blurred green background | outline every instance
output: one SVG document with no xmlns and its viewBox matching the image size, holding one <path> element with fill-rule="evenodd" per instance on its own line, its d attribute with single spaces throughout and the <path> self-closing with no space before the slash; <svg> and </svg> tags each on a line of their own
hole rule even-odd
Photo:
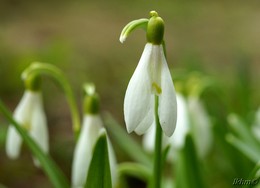
<svg viewBox="0 0 260 188">
<path fill-rule="evenodd" d="M 228 0 L 209 1 L 205 0 L 188 1 L 174 0 L 133 0 L 129 1 L 109 0 L 85 1 L 81 0 L 71 1 L 66 0 L 62 1 L 42 1 L 0 0 L 0 95 L 11 111 L 15 108 L 23 93 L 23 84 L 20 78 L 20 74 L 28 65 L 34 61 L 48 62 L 57 66 L 63 70 L 75 91 L 79 108 L 81 108 L 82 90 L 82 84 L 87 81 L 94 82 L 101 97 L 102 111 L 109 111 L 123 126 L 123 101 L 126 88 L 140 57 L 146 41 L 144 32 L 140 30 L 131 35 L 123 45 L 119 41 L 119 35 L 125 24 L 134 19 L 149 17 L 149 10 L 156 10 L 166 23 L 165 37 L 167 50 L 168 62 L 174 79 L 176 70 L 195 71 L 201 72 L 217 82 L 221 90 L 215 89 L 205 94 L 205 102 L 211 116 L 220 128 L 215 134 L 220 134 L 228 131 L 226 117 L 230 112 L 235 112 L 249 122 L 252 120 L 252 115 L 259 105 L 260 97 L 259 83 L 260 77 L 260 50 L 260 1 Z M 52 156 L 69 178 L 74 144 L 71 129 L 71 121 L 68 106 L 61 92 L 51 80 L 47 79 L 43 83 L 45 107 L 49 123 L 51 157 Z M 20 158 L 14 161 L 9 160 L 5 154 L 5 135 L 8 122 L 0 115 L 0 182 L 8 187 L 51 187 L 50 183 L 41 170 L 36 169 L 33 165 L 29 151 L 24 149 Z M 225 142 L 223 135 L 215 139 L 215 153 L 213 152 L 208 164 L 213 166 L 214 172 L 208 176 L 211 187 L 227 187 L 231 186 L 233 179 L 240 175 L 240 168 L 233 165 L 239 165 L 241 161 L 234 162 L 231 166 L 229 155 L 223 152 L 219 144 Z M 119 160 L 125 159 L 119 156 Z"/>
</svg>

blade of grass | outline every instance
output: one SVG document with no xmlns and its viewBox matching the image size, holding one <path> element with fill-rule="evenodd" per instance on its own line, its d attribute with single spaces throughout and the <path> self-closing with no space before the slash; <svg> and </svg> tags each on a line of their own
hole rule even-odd
<svg viewBox="0 0 260 188">
<path fill-rule="evenodd" d="M 241 140 L 230 134 L 229 134 L 226 136 L 226 140 L 230 143 L 240 151 L 246 156 L 253 161 L 257 163 L 259 161 L 260 155 L 260 149 L 257 149 L 251 145 L 250 144 L 250 143 L 247 144 L 246 142 Z"/>
<path fill-rule="evenodd" d="M 232 114 L 228 116 L 228 120 L 230 124 L 230 126 L 237 135 L 241 137 L 240 138 L 249 143 L 255 148 L 259 148 L 259 143 L 258 143 L 256 138 L 255 138 L 247 125 L 242 121 L 240 117 L 234 114 Z"/>
<path fill-rule="evenodd" d="M 176 171 L 176 187 L 187 188 L 204 188 L 205 186 L 202 174 L 200 165 L 195 148 L 194 143 L 190 134 L 189 133 L 186 137 L 185 145 L 179 152 Z"/>
</svg>

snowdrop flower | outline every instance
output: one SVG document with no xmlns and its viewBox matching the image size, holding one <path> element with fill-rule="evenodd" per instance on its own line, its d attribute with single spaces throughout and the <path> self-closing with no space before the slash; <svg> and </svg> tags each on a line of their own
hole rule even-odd
<svg viewBox="0 0 260 188">
<path fill-rule="evenodd" d="M 74 153 L 72 168 L 72 188 L 81 188 L 85 185 L 91 160 L 93 154 L 93 150 L 97 140 L 102 132 L 104 132 L 104 129 L 102 121 L 98 112 L 99 112 L 98 98 L 96 94 L 89 96 L 85 98 L 84 108 L 85 106 L 85 113 L 83 121 L 83 125 L 78 139 Z M 116 160 L 114 152 L 111 144 L 108 139 L 108 150 L 109 154 L 110 166 L 112 181 L 112 185 L 114 185 L 116 181 Z"/>
<path fill-rule="evenodd" d="M 42 95 L 37 85 L 33 83 L 32 85 L 27 85 L 27 89 L 24 94 L 20 102 L 14 112 L 14 119 L 25 129 L 26 129 L 31 136 L 34 140 L 45 153 L 48 153 L 49 147 L 48 129 L 47 126 L 46 116 L 44 112 L 43 105 Z M 22 139 L 21 137 L 14 127 L 14 126 L 10 125 L 7 132 L 6 149 L 7 156 L 12 159 L 18 158 L 21 149 Z M 34 159 L 34 162 L 36 166 L 40 165 L 38 160 Z M 34 81 L 30 80 L 30 82 L 34 82 L 38 83 L 35 78 Z"/>
<path fill-rule="evenodd" d="M 211 124 L 207 113 L 198 97 L 189 96 L 186 100 L 182 95 L 178 93 L 175 95 L 177 96 L 178 112 L 177 123 L 176 127 L 175 134 L 170 137 L 163 137 L 163 146 L 172 145 L 169 152 L 168 159 L 170 161 L 175 158 L 175 153 L 180 149 L 184 147 L 187 134 L 190 133 L 194 139 L 195 146 L 198 153 L 199 158 L 202 159 L 207 155 L 212 145 L 213 141 L 212 139 Z M 153 141 L 155 137 L 155 128 L 154 127 L 147 132 L 148 133 L 144 135 L 143 140 L 143 145 L 146 150 L 152 152 L 154 148 Z"/>
<path fill-rule="evenodd" d="M 148 21 L 147 28 L 147 43 L 145 46 L 143 53 L 136 69 L 128 85 L 125 96 L 124 103 L 124 118 L 126 123 L 127 131 L 130 132 L 134 131 L 138 134 L 143 134 L 148 130 L 151 125 L 155 124 L 154 107 L 155 109 L 155 97 L 157 94 L 159 103 L 158 110 L 159 120 L 163 131 L 168 137 L 172 135 L 174 131 L 176 123 L 177 109 L 175 91 L 170 72 L 166 60 L 163 45 L 164 22 L 155 11 L 152 11 L 150 20 Z"/>
</svg>

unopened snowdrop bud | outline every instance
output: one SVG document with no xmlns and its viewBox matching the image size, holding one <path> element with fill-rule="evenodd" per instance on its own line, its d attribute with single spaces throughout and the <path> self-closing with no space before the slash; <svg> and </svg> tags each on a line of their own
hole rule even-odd
<svg viewBox="0 0 260 188">
<path fill-rule="evenodd" d="M 37 77 L 33 76 L 28 78 L 30 80 L 25 80 L 25 84 L 26 90 L 20 102 L 14 112 L 14 119 L 26 130 L 45 153 L 47 153 L 49 149 L 49 143 L 47 123 L 46 116 L 44 112 L 42 96 L 40 89 L 40 78 L 36 76 Z M 15 159 L 19 157 L 22 142 L 22 138 L 16 130 L 12 125 L 10 125 L 7 132 L 6 149 L 7 156 L 13 159 Z M 33 159 L 36 166 L 40 165 L 37 159 Z"/>
<path fill-rule="evenodd" d="M 81 188 L 85 186 L 89 168 L 93 153 L 94 146 L 100 135 L 104 130 L 103 123 L 99 114 L 99 98 L 96 92 L 92 92 L 86 94 L 84 101 L 84 116 L 82 128 L 75 148 L 74 153 L 72 168 L 72 188 Z M 108 139 L 108 150 L 109 154 L 110 166 L 112 181 L 113 186 L 116 181 L 116 160 L 114 152 L 111 144 Z"/>
</svg>

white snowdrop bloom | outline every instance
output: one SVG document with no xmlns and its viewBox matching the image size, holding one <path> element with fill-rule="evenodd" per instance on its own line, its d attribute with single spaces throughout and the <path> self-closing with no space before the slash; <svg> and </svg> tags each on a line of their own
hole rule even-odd
<svg viewBox="0 0 260 188">
<path fill-rule="evenodd" d="M 127 130 L 129 133 L 134 131 L 138 134 L 144 134 L 148 129 L 151 125 L 155 123 L 154 109 L 155 105 L 155 95 L 157 95 L 159 104 L 158 111 L 159 118 L 162 129 L 166 136 L 171 136 L 173 133 L 176 125 L 177 107 L 176 100 L 175 91 L 171 76 L 165 57 L 162 45 L 156 45 L 151 43 L 147 43 L 144 49 L 143 53 L 136 69 L 128 85 L 125 96 L 124 103 L 124 116 L 126 124 Z"/>
<path fill-rule="evenodd" d="M 98 114 L 86 114 L 84 117 L 82 129 L 75 149 L 72 167 L 72 187 L 75 188 L 81 188 L 85 185 L 91 160 L 92 158 L 94 147 L 99 136 L 102 131 L 104 131 L 102 120 Z M 116 181 L 116 160 L 114 152 L 111 145 L 110 141 L 108 139 L 108 148 L 110 164 L 110 168 L 112 180 L 112 185 L 114 185 Z"/>
<path fill-rule="evenodd" d="M 40 91 L 36 91 L 26 90 L 20 102 L 14 112 L 14 119 L 25 129 L 26 129 L 31 136 L 34 140 L 45 153 L 47 153 L 49 149 L 49 140 L 46 116 L 44 112 L 43 105 L 42 96 Z M 8 157 L 15 159 L 19 157 L 22 141 L 21 137 L 14 127 L 11 124 L 8 128 L 6 144 L 6 152 Z M 40 163 L 36 160 L 33 160 L 38 167 Z"/>
</svg>

